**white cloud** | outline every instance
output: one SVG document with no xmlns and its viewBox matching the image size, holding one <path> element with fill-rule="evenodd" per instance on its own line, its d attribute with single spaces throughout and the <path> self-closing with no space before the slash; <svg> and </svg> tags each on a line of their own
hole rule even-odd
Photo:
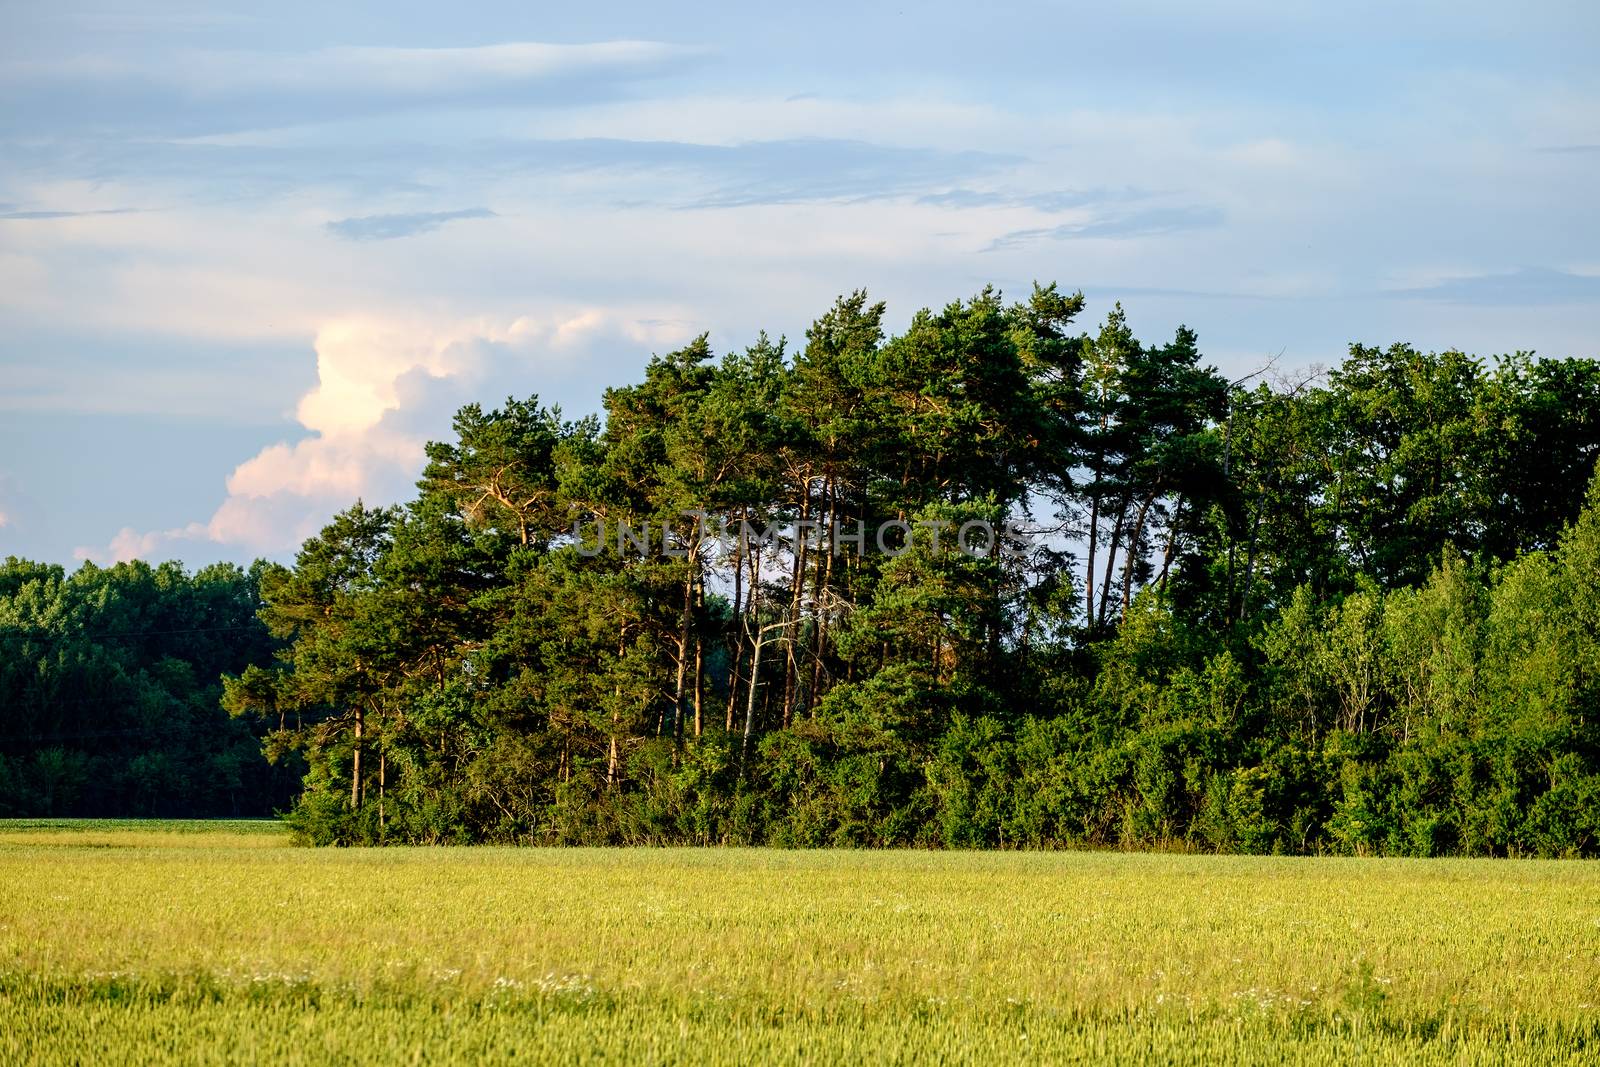
<svg viewBox="0 0 1600 1067">
<path fill-rule="evenodd" d="M 643 79 L 694 65 L 696 52 L 645 42 L 423 49 L 333 48 L 288 54 L 121 50 L 94 71 L 59 62 L 0 70 L 0 91 L 32 84 L 39 107 L 13 107 L 3 121 L 39 136 L 10 138 L 0 197 L 19 212 L 61 217 L 0 221 L 1 410 L 113 411 L 277 425 L 291 416 L 302 429 L 238 464 L 223 487 L 163 486 L 172 530 L 127 530 L 97 555 L 282 551 L 360 494 L 375 502 L 408 496 L 424 440 L 444 434 L 454 405 L 537 391 L 551 399 L 550 375 L 585 380 L 560 398 L 598 397 L 600 385 L 628 380 L 648 349 L 634 323 L 648 315 L 712 328 L 718 348 L 744 343 L 761 327 L 793 336 L 840 291 L 863 285 L 889 302 L 895 328 L 916 308 L 997 282 L 1016 295 L 1035 277 L 1088 288 L 1096 301 L 1125 296 L 1142 336 L 1160 337 L 1182 320 L 1199 329 L 1207 354 L 1248 369 L 1267 351 L 1331 363 L 1349 338 L 1590 353 L 1596 333 L 1593 305 L 1551 304 L 1531 318 L 1516 308 L 1370 298 L 1379 289 L 1428 288 L 1446 278 L 1497 277 L 1526 265 L 1595 274 L 1593 229 L 1564 208 L 1589 201 L 1593 154 L 1529 150 L 1600 143 L 1592 87 L 1461 71 L 1457 57 L 1320 102 L 1295 84 L 1249 94 L 1169 69 L 1168 57 L 1046 81 L 1027 71 L 939 69 L 912 80 L 868 63 L 857 76 L 821 62 L 806 37 L 757 48 L 724 38 L 720 63 L 676 82 Z M 329 220 L 433 220 L 475 205 L 493 209 L 495 220 L 422 231 L 400 243 L 337 241 Z M 978 257 L 1006 233 L 1075 235 L 1119 221 L 1167 231 L 1128 240 L 1022 241 Z M 1159 226 L 1134 208 L 1213 210 L 1223 226 Z M 1255 20 L 1256 0 L 1241 0 L 1228 18 L 1180 16 L 1182 35 Z M 48 507 L 0 498 L 38 541 Z M 1287 58 L 1246 55 L 1234 75 L 1289 69 Z M 1005 158 L 949 168 L 918 164 L 972 151 Z M 1296 298 L 1241 310 L 1204 294 Z M 565 311 L 515 326 L 530 298 Z M 582 313 L 621 294 L 645 309 Z M 440 40 L 393 25 L 383 39 Z M 110 528 L 71 537 L 103 543 Z"/>
<path fill-rule="evenodd" d="M 635 70 L 695 54 L 700 50 L 650 41 L 624 40 L 582 44 L 515 42 L 464 48 L 339 47 L 320 50 L 284 63 L 272 57 L 245 54 L 254 63 L 245 66 L 247 80 L 268 88 L 326 89 L 354 83 L 363 87 L 423 95 L 483 88 L 532 79 L 555 78 L 596 71 Z M 219 57 L 207 66 L 220 84 L 230 87 L 239 83 L 239 55 Z"/>
<path fill-rule="evenodd" d="M 231 97 L 260 94 L 321 94 L 348 92 L 404 98 L 428 98 L 489 90 L 538 81 L 647 72 L 704 53 L 704 49 L 644 40 L 616 40 L 577 44 L 510 42 L 472 47 L 419 48 L 344 46 L 297 52 L 183 50 L 161 56 L 159 62 L 131 62 L 94 55 L 10 65 L 6 81 L 11 83 L 132 82 L 167 86 L 198 97 Z"/>
<path fill-rule="evenodd" d="M 296 420 L 310 433 L 299 441 L 274 443 L 238 465 L 226 481 L 227 496 L 207 521 L 152 532 L 123 527 L 104 550 L 78 547 L 75 556 L 101 562 L 178 555 L 184 545 L 222 545 L 255 555 L 287 552 L 318 530 L 332 514 L 361 498 L 373 504 L 403 500 L 423 465 L 425 441 L 448 432 L 448 417 L 460 404 L 501 383 L 525 393 L 586 363 L 597 344 L 616 343 L 639 349 L 668 342 L 688 332 L 673 315 L 635 316 L 595 308 L 562 313 L 505 320 L 433 321 L 421 318 L 354 316 L 331 321 L 318 330 L 315 341 L 318 381 L 299 401 Z"/>
<path fill-rule="evenodd" d="M 24 533 L 16 524 L 18 505 L 23 505 L 26 511 L 27 498 L 22 495 L 16 480 L 9 472 L 0 469 L 0 531 L 11 531 L 6 535 L 8 540 Z M 8 547 L 0 550 L 0 557 L 12 554 L 12 550 Z"/>
<path fill-rule="evenodd" d="M 173 530 L 141 533 L 130 527 L 123 527 L 113 539 L 104 552 L 81 546 L 74 550 L 74 558 L 101 563 L 120 562 L 154 555 L 167 545 L 184 540 L 206 540 L 206 528 L 203 524 L 193 523 L 187 527 Z"/>
<path fill-rule="evenodd" d="M 1057 111 L 1043 117 L 1020 115 L 990 104 L 925 95 L 853 99 L 824 96 L 794 96 L 719 93 L 598 102 L 579 107 L 476 118 L 478 136 L 599 137 L 649 141 L 666 140 L 734 146 L 754 141 L 811 138 L 857 140 L 909 147 L 941 146 L 1014 152 L 1021 144 L 1033 149 L 1057 136 L 1064 124 Z"/>
</svg>

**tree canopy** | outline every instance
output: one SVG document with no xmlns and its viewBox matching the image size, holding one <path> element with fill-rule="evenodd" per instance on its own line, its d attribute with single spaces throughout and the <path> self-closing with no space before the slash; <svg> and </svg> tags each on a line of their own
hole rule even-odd
<svg viewBox="0 0 1600 1067">
<path fill-rule="evenodd" d="M 990 288 L 885 331 L 885 307 L 858 291 L 839 299 L 794 346 L 766 336 L 719 356 L 704 337 L 652 359 L 641 381 L 606 391 L 603 418 L 571 420 L 531 396 L 461 409 L 450 441 L 432 444 L 415 498 L 392 508 L 355 503 L 303 546 L 293 564 L 236 575 L 264 626 L 228 658 L 184 662 L 226 675 L 221 703 L 278 765 L 305 773 L 288 818 L 311 842 L 759 843 L 1029 847 L 1102 844 L 1303 852 L 1586 854 L 1600 853 L 1600 491 L 1600 364 L 1358 346 L 1329 374 L 1227 380 L 1205 362 L 1195 331 L 1141 343 L 1118 305 L 1098 327 L 1080 327 L 1084 297 L 1042 285 L 1016 303 Z M 33 741 L 8 743 L 6 771 L 43 789 L 58 705 L 32 680 L 55 655 L 35 642 L 0 683 Z M 0 583 L 4 641 L 45 626 L 47 594 L 119 571 L 62 574 L 13 561 Z"/>
</svg>

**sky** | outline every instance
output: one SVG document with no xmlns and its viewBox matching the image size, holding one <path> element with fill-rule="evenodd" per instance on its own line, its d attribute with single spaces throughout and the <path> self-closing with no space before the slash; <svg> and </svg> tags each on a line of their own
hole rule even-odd
<svg viewBox="0 0 1600 1067">
<path fill-rule="evenodd" d="M 797 339 L 837 295 L 862 287 L 889 304 L 890 325 L 993 284 L 1020 299 L 1037 279 L 1087 294 L 1086 330 L 1120 300 L 1140 337 L 1157 343 L 1186 323 L 1224 373 L 1337 365 L 1351 342 L 1600 357 L 1600 6 L 1588 3 L 1189 3 L 674 5 L 307 3 L 0 2 L 0 553 L 50 561 L 283 559 L 342 507 L 408 499 L 428 440 L 444 437 L 460 404 L 533 394 L 575 416 L 599 410 L 604 387 L 636 380 L 649 357 L 707 331 L 717 352 L 748 345 L 760 330 Z"/>
</svg>

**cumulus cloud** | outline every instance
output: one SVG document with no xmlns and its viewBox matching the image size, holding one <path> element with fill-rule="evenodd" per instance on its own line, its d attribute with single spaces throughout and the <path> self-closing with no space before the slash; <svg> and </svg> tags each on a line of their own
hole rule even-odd
<svg viewBox="0 0 1600 1067">
<path fill-rule="evenodd" d="M 74 550 L 74 558 L 103 564 L 150 557 L 159 553 L 168 546 L 180 541 L 207 541 L 205 524 L 191 523 L 187 527 L 171 530 L 142 533 L 130 527 L 122 528 L 104 551 L 80 546 Z"/>
<path fill-rule="evenodd" d="M 347 218 L 328 222 L 325 228 L 336 236 L 349 240 L 389 240 L 434 231 L 449 222 L 464 219 L 494 218 L 496 213 L 486 208 L 473 208 L 451 211 L 384 214 Z"/>
<path fill-rule="evenodd" d="M 222 545 L 250 554 L 286 553 L 321 528 L 332 514 L 361 498 L 377 504 L 404 499 L 424 464 L 424 442 L 448 431 L 449 416 L 459 405 L 504 383 L 524 394 L 569 371 L 572 364 L 587 364 L 595 346 L 610 343 L 641 349 L 687 333 L 675 319 L 640 319 L 594 309 L 561 315 L 447 322 L 374 316 L 345 318 L 324 324 L 315 337 L 317 384 L 299 400 L 295 418 L 309 434 L 298 441 L 274 443 L 238 465 L 226 480 L 227 496 L 208 520 L 152 532 L 123 528 L 104 549 L 78 548 L 77 558 L 108 561 L 176 555 L 187 545 Z"/>
<path fill-rule="evenodd" d="M 15 478 L 7 472 L 0 470 L 0 532 L 9 529 L 14 533 L 18 532 L 15 523 L 17 513 L 15 509 L 20 502 L 25 502 L 18 491 Z M 0 555 L 9 554 L 0 551 Z"/>
</svg>

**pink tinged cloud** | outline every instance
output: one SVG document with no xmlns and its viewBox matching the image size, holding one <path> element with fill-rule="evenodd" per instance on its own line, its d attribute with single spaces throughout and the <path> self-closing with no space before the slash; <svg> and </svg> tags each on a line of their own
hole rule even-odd
<svg viewBox="0 0 1600 1067">
<path fill-rule="evenodd" d="M 635 343 L 659 339 L 632 320 L 594 310 L 549 319 L 519 318 L 504 324 L 485 320 L 445 323 L 357 316 L 326 323 L 315 335 L 318 383 L 300 399 L 295 416 L 310 435 L 298 441 L 275 443 L 237 466 L 226 481 L 227 496 L 207 521 L 156 531 L 121 530 L 105 549 L 78 548 L 77 558 L 102 562 L 175 555 L 186 545 L 216 544 L 269 555 L 293 549 L 359 497 L 376 504 L 403 498 L 423 466 L 425 441 L 447 429 L 449 410 L 492 370 L 519 369 L 537 389 L 539 365 L 567 359 L 600 336 L 619 336 Z"/>
</svg>

